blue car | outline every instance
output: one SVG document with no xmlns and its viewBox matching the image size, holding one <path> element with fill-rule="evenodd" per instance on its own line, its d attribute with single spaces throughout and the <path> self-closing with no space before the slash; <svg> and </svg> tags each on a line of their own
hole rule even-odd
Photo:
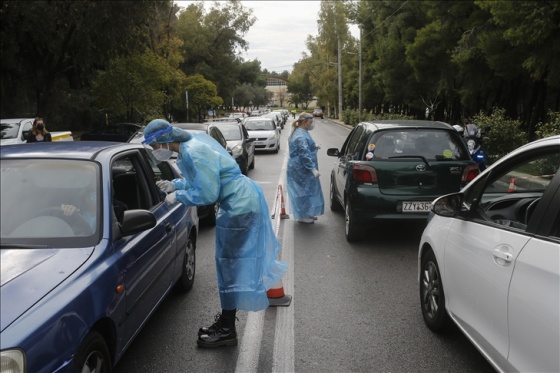
<svg viewBox="0 0 560 373">
<path fill-rule="evenodd" d="M 0 185 L 1 202 L 0 235 L 1 252 L 0 325 L 0 356 L 2 367 L 11 372 L 110 372 L 156 308 L 173 288 L 186 292 L 192 288 L 195 277 L 195 250 L 198 231 L 197 209 L 179 203 L 169 206 L 164 202 L 165 195 L 154 183 L 161 179 L 171 180 L 179 175 L 168 162 L 157 163 L 141 144 L 97 142 L 80 142 L 59 142 L 2 146 L 0 161 L 1 166 Z"/>
</svg>

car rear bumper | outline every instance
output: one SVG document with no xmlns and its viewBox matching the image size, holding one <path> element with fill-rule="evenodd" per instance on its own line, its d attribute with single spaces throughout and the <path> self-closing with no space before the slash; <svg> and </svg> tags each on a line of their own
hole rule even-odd
<svg viewBox="0 0 560 373">
<path fill-rule="evenodd" d="M 355 218 L 361 220 L 371 220 L 375 219 L 390 220 L 427 220 L 430 211 L 420 212 L 403 212 L 403 202 L 408 201 L 427 202 L 431 202 L 440 195 L 415 196 L 405 195 L 388 195 L 381 193 L 377 187 L 367 186 L 368 187 L 359 188 L 353 193 L 349 194 L 350 205 L 352 208 Z"/>
</svg>

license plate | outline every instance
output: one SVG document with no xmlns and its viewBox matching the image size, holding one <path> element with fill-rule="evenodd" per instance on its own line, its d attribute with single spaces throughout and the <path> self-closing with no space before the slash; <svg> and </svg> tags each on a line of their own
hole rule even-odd
<svg viewBox="0 0 560 373">
<path fill-rule="evenodd" d="M 255 141 L 255 145 L 266 145 L 264 144 L 266 143 L 257 141 L 256 143 Z"/>
<path fill-rule="evenodd" d="M 405 213 L 430 212 L 431 202 L 421 201 L 404 201 L 402 207 L 402 212 Z"/>
</svg>

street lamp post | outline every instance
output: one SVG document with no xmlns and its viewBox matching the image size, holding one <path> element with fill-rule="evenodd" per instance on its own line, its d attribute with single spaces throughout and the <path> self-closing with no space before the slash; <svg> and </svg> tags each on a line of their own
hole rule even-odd
<svg viewBox="0 0 560 373">
<path fill-rule="evenodd" d="M 360 34 L 359 47 L 359 51 L 358 55 L 359 61 L 359 111 L 358 116 L 359 122 L 361 122 L 362 106 L 362 27 L 360 23 L 359 28 Z"/>
<path fill-rule="evenodd" d="M 341 46 L 341 41 L 339 37 L 338 38 L 338 58 L 337 62 L 338 76 L 338 118 L 341 119 L 342 105 L 342 80 L 341 61 L 341 57 L 342 53 Z"/>
</svg>

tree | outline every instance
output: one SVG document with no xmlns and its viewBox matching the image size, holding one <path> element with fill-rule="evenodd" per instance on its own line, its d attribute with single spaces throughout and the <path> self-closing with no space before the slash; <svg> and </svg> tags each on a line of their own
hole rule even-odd
<svg viewBox="0 0 560 373">
<path fill-rule="evenodd" d="M 171 9 L 172 1 L 154 1 L 141 2 L 132 6 L 125 2 L 61 1 L 42 1 L 24 2 L 6 1 L 2 2 L 0 36 L 2 53 L 0 62 L 2 78 L 0 83 L 2 116 L 25 112 L 29 115 L 39 114 L 48 118 L 49 122 L 54 124 L 62 122 L 61 113 L 67 113 L 63 105 L 72 105 L 83 108 L 85 102 L 89 105 L 88 99 L 84 95 L 96 70 L 105 68 L 110 60 L 117 54 L 124 55 L 141 51 L 146 47 L 148 40 L 145 25 L 152 21 L 154 9 Z"/>
<path fill-rule="evenodd" d="M 174 75 L 170 74 L 171 69 L 165 60 L 149 50 L 142 54 L 136 54 L 114 60 L 110 64 L 108 69 L 100 73 L 93 85 L 93 94 L 98 105 L 111 111 L 118 116 L 123 116 L 125 121 L 132 122 L 139 116 L 141 121 L 163 116 L 162 105 L 166 96 L 165 87 L 170 85 Z"/>
<path fill-rule="evenodd" d="M 241 52 L 247 48 L 247 43 L 243 38 L 256 19 L 252 14 L 250 10 L 243 7 L 239 0 L 230 0 L 226 2 L 214 2 L 207 13 L 202 2 L 189 5 L 186 10 L 180 13 L 177 24 L 178 37 L 183 41 L 182 52 L 184 60 L 180 68 L 188 75 L 198 73 L 216 84 L 219 94 L 222 98 L 231 97 L 238 83 L 242 62 L 239 56 Z"/>
<path fill-rule="evenodd" d="M 215 84 L 209 81 L 199 74 L 194 74 L 187 77 L 185 90 L 189 92 L 189 102 L 199 121 L 202 121 L 206 112 L 209 108 L 218 106 L 223 104 L 222 98 L 217 95 L 217 89 Z"/>
</svg>

